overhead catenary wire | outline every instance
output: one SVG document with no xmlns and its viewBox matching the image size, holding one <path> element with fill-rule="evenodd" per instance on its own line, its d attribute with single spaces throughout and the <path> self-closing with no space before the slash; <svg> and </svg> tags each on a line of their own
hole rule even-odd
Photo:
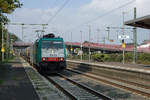
<svg viewBox="0 0 150 100">
<path fill-rule="evenodd" d="M 120 6 L 110 10 L 110 11 L 107 12 L 102 15 L 95 17 L 95 18 L 85 22 L 71 29 L 72 30 L 76 29 L 77 28 L 87 24 L 95 21 L 98 20 L 98 19 L 108 15 L 114 12 L 115 11 L 125 7 L 128 5 L 132 4 L 133 3 L 137 1 L 135 0 L 131 0 L 133 1 L 130 1 Z M 70 31 L 70 30 L 69 29 L 69 31 Z"/>
<path fill-rule="evenodd" d="M 51 22 L 58 14 L 59 13 L 63 10 L 64 7 L 68 4 L 70 0 L 66 0 L 64 3 L 56 12 L 47 22 L 47 24 Z"/>
</svg>

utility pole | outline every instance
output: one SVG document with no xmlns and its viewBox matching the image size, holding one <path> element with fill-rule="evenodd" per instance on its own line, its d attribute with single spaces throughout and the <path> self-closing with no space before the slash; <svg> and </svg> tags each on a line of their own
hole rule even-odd
<svg viewBox="0 0 150 100">
<path fill-rule="evenodd" d="M 134 27 L 133 30 L 134 33 L 133 34 L 134 47 L 134 51 L 133 49 L 134 53 L 133 58 L 133 63 L 136 63 L 137 57 L 137 34 L 136 27 Z M 134 9 L 134 19 L 136 19 L 136 6 Z"/>
<path fill-rule="evenodd" d="M 72 58 L 72 50 L 73 52 L 72 43 L 72 31 L 71 34 L 71 60 Z"/>
<path fill-rule="evenodd" d="M 105 35 L 103 38 L 103 43 L 105 47 L 105 38 L 106 40 Z M 104 53 L 105 48 L 104 47 L 102 53 Z"/>
<path fill-rule="evenodd" d="M 91 26 L 89 24 L 89 61 L 90 63 L 91 55 L 90 44 L 91 32 Z"/>
<path fill-rule="evenodd" d="M 99 39 L 100 29 L 97 29 L 97 43 L 99 43 Z"/>
<path fill-rule="evenodd" d="M 42 34 L 44 37 L 44 33 L 45 31 L 44 30 L 46 27 L 45 28 L 46 24 L 42 24 L 42 31 L 43 29 Z"/>
<path fill-rule="evenodd" d="M 9 39 L 8 27 L 8 23 L 7 26 L 7 32 L 6 33 L 7 37 L 6 41 L 7 39 L 6 43 L 6 47 L 7 51 L 6 53 L 6 57 L 8 60 L 9 56 L 10 49 L 9 46 L 10 48 Z"/>
<path fill-rule="evenodd" d="M 82 60 L 82 56 L 83 52 L 82 47 L 82 31 L 80 31 L 81 35 L 81 62 Z"/>
<path fill-rule="evenodd" d="M 103 42 L 105 46 L 105 37 L 103 37 Z"/>
<path fill-rule="evenodd" d="M 4 40 L 3 27 L 3 22 L 2 24 L 2 46 L 1 50 L 2 54 L 2 63 L 4 60 L 4 50 L 3 52 L 4 48 Z"/>
<path fill-rule="evenodd" d="M 108 38 L 107 38 L 109 41 L 110 33 L 110 26 L 109 28 L 108 26 L 106 31 L 108 31 Z"/>
<path fill-rule="evenodd" d="M 150 43 L 150 32 L 149 35 L 149 39 L 148 43 Z M 150 47 L 149 45 L 149 49 L 150 51 Z"/>
<path fill-rule="evenodd" d="M 22 25 L 22 43 L 24 40 L 24 24 L 20 24 Z"/>
<path fill-rule="evenodd" d="M 13 54 L 13 39 L 9 39 L 12 41 L 10 41 L 10 45 L 11 57 Z"/>
<path fill-rule="evenodd" d="M 116 30 L 117 36 L 117 41 L 118 39 L 119 34 L 118 36 L 118 30 Z"/>
<path fill-rule="evenodd" d="M 124 44 L 125 46 L 125 42 L 123 38 L 122 40 L 122 44 L 123 52 L 123 65 L 125 61 L 125 47 L 123 47 Z M 123 14 L 123 25 L 122 32 L 123 30 L 123 35 L 125 35 L 124 30 L 124 16 L 125 12 L 121 13 Z"/>
</svg>

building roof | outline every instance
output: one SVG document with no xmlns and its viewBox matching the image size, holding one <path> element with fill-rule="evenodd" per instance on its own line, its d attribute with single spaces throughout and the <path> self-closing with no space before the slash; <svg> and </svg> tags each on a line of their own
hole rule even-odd
<svg viewBox="0 0 150 100">
<path fill-rule="evenodd" d="M 84 42 L 82 45 L 83 46 L 84 48 L 88 48 L 90 45 L 90 48 L 101 49 L 109 50 L 114 51 L 119 51 L 123 50 L 122 45 L 109 44 L 95 43 Z M 66 42 L 64 43 L 68 46 L 72 46 L 70 45 L 74 46 L 79 47 L 81 46 L 81 44 L 78 42 Z M 133 45 L 126 45 L 126 46 L 125 50 L 128 51 L 132 51 L 133 49 Z"/>
<path fill-rule="evenodd" d="M 27 43 L 20 41 L 16 41 L 18 42 L 14 42 L 13 45 L 13 46 L 17 47 L 18 46 L 24 46 L 22 47 L 27 46 L 31 46 L 33 44 L 31 43 Z"/>
<path fill-rule="evenodd" d="M 125 25 L 137 27 L 148 29 L 150 29 L 150 15 L 149 15 L 135 19 L 131 20 L 125 22 Z"/>
<path fill-rule="evenodd" d="M 100 49 L 108 50 L 113 51 L 123 51 L 123 49 L 121 45 L 109 44 L 95 43 L 84 42 L 83 45 L 82 43 L 83 48 L 88 48 L 90 45 L 91 48 Z M 150 42 L 149 44 L 143 45 L 138 46 L 137 48 L 137 52 L 139 52 L 150 53 Z M 80 47 L 82 45 L 78 42 L 65 42 L 66 46 L 71 46 L 71 45 L 76 47 Z M 126 45 L 125 51 L 133 51 L 133 45 Z"/>
</svg>

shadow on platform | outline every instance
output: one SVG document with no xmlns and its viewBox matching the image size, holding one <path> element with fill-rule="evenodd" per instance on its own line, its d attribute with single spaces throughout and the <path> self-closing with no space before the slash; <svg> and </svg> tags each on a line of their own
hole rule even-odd
<svg viewBox="0 0 150 100">
<path fill-rule="evenodd" d="M 24 67 L 23 69 L 22 62 L 18 60 L 20 59 L 16 59 L 13 61 L 11 61 L 7 64 L 1 64 L 0 67 L 0 100 L 39 100 L 39 98 L 36 93 L 26 73 Z"/>
</svg>

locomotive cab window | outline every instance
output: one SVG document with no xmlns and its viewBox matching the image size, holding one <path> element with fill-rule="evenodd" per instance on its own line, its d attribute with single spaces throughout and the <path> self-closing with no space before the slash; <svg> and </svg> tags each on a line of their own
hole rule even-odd
<svg viewBox="0 0 150 100">
<path fill-rule="evenodd" d="M 50 48 L 53 48 L 58 49 L 63 48 L 63 42 L 61 41 L 42 41 L 42 48 L 44 49 L 48 48 L 46 49 Z"/>
<path fill-rule="evenodd" d="M 51 41 L 53 40 L 49 41 L 44 40 L 43 42 L 42 40 L 42 45 L 41 46 L 42 48 L 41 49 L 42 53 L 42 57 L 64 57 L 64 50 L 63 45 L 63 41 L 53 41 L 55 40 Z"/>
</svg>

